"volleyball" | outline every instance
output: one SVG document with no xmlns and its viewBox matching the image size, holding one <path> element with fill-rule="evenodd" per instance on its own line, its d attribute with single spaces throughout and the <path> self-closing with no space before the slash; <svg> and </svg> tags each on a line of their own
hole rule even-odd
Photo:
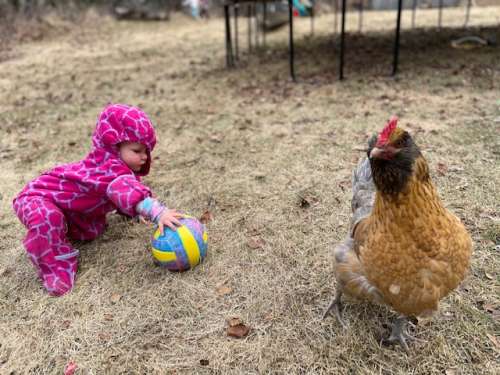
<svg viewBox="0 0 500 375">
<path fill-rule="evenodd" d="M 166 268 L 171 271 L 184 271 L 194 267 L 200 263 L 206 256 L 208 238 L 205 227 L 200 221 L 193 217 L 187 216 L 179 219 L 181 225 L 175 231 L 165 226 L 163 236 L 158 228 L 154 232 L 152 240 L 152 254 L 156 263 Z"/>
</svg>

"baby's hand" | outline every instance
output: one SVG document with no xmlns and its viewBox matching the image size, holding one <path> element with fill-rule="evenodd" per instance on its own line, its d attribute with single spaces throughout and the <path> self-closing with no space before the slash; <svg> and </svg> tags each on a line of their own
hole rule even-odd
<svg viewBox="0 0 500 375">
<path fill-rule="evenodd" d="M 164 228 L 164 226 L 168 226 L 170 228 L 174 231 L 176 230 L 176 227 L 181 226 L 181 224 L 178 219 L 184 217 L 184 214 L 183 214 L 179 212 L 174 209 L 166 209 L 161 215 L 159 219 L 158 220 L 158 224 L 160 231 L 160 232 L 163 236 Z"/>
</svg>

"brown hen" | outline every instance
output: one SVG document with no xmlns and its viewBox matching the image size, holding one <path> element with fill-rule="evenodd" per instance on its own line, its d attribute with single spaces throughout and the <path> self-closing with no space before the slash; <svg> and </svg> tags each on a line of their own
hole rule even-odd
<svg viewBox="0 0 500 375">
<path fill-rule="evenodd" d="M 412 339 L 405 330 L 409 317 L 431 315 L 438 307 L 438 302 L 458 286 L 467 273 L 472 249 L 471 237 L 459 219 L 444 207 L 431 180 L 427 163 L 409 133 L 397 127 L 397 118 L 393 117 L 380 133 L 369 142 L 368 157 L 359 164 L 353 175 L 353 195 L 352 204 L 353 216 L 350 234 L 344 242 L 336 246 L 334 252 L 337 283 L 336 296 L 323 316 L 333 309 L 339 322 L 345 327 L 341 313 L 341 297 L 343 293 L 369 301 L 388 305 L 401 315 L 395 322 L 390 336 L 386 341 L 400 344 L 408 351 L 407 339 Z"/>
</svg>

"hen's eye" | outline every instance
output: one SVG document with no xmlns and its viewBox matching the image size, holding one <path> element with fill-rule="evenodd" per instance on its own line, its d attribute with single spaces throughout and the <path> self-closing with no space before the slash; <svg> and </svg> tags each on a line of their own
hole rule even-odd
<svg viewBox="0 0 500 375">
<path fill-rule="evenodd" d="M 394 147 L 398 148 L 402 148 L 403 147 L 405 142 L 404 143 L 404 139 L 400 139 L 398 140 L 394 143 Z"/>
</svg>

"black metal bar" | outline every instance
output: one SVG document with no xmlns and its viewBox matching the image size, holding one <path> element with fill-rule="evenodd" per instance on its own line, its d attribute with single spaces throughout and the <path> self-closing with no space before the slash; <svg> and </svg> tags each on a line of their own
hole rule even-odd
<svg viewBox="0 0 500 375">
<path fill-rule="evenodd" d="M 233 66 L 234 62 L 233 59 L 233 55 L 231 37 L 230 20 L 229 9 L 229 5 L 225 3 L 224 8 L 225 21 L 226 47 L 226 65 L 228 68 Z"/>
<path fill-rule="evenodd" d="M 393 77 L 397 72 L 398 66 L 399 51 L 400 43 L 400 30 L 401 22 L 402 4 L 402 0 L 399 0 L 398 3 L 397 25 L 396 30 L 396 35 L 395 39 L 394 52 L 393 69 L 392 73 Z"/>
<path fill-rule="evenodd" d="M 310 12 L 311 12 L 310 16 L 311 20 L 311 35 L 314 35 L 314 16 L 315 18 L 314 7 L 315 3 L 313 2 L 311 2 L 311 7 Z"/>
<path fill-rule="evenodd" d="M 442 25 L 442 14 L 443 0 L 439 0 L 439 5 L 438 3 L 439 8 L 438 13 L 438 28 L 441 29 Z"/>
<path fill-rule="evenodd" d="M 294 67 L 294 47 L 293 26 L 293 0 L 288 0 L 289 12 L 289 56 L 290 74 L 293 81 L 296 82 L 295 72 Z"/>
<path fill-rule="evenodd" d="M 344 77 L 343 73 L 344 63 L 344 58 L 345 36 L 345 26 L 346 4 L 346 0 L 342 0 L 342 9 L 341 24 L 341 28 L 340 49 L 340 62 L 339 79 L 342 81 Z"/>
<path fill-rule="evenodd" d="M 464 26 L 465 28 L 468 24 L 470 15 L 470 11 L 472 3 L 472 0 L 468 0 L 466 7 L 466 16 L 464 24 Z"/>
<path fill-rule="evenodd" d="M 257 3 L 254 3 L 253 6 L 253 12 L 255 23 L 255 37 L 254 44 L 258 49 L 259 43 L 259 29 L 257 13 Z"/>
<path fill-rule="evenodd" d="M 362 32 L 363 16 L 363 10 L 364 6 L 363 4 L 363 0 L 360 0 L 359 9 L 358 27 L 358 32 L 360 33 Z"/>
<path fill-rule="evenodd" d="M 334 33 L 335 35 L 338 31 L 338 0 L 333 0 L 334 2 Z"/>
<path fill-rule="evenodd" d="M 266 30 L 267 12 L 267 1 L 264 0 L 263 5 L 263 19 L 262 23 L 263 35 L 263 44 L 265 47 L 266 43 Z"/>
<path fill-rule="evenodd" d="M 249 3 L 248 5 L 247 3 L 247 9 L 248 25 L 247 29 L 248 43 L 248 50 L 251 51 L 252 49 L 252 21 L 251 23 L 252 17 L 252 10 L 251 6 L 253 6 Z"/>
<path fill-rule="evenodd" d="M 417 4 L 418 0 L 413 0 L 412 11 L 412 20 L 411 24 L 412 30 L 415 27 L 416 13 Z"/>
<path fill-rule="evenodd" d="M 234 4 L 234 26 L 235 32 L 234 30 L 235 40 L 235 58 L 237 62 L 239 59 L 239 37 L 238 26 L 239 8 L 239 4 L 235 3 L 237 4 Z"/>
</svg>

